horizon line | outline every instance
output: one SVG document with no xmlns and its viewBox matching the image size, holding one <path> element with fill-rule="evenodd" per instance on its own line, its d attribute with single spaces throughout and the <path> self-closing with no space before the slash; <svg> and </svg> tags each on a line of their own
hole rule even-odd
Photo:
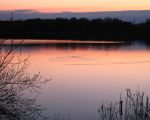
<svg viewBox="0 0 150 120">
<path fill-rule="evenodd" d="M 9 10 L 0 10 L 0 12 L 33 12 L 44 13 L 42 14 L 46 13 L 44 14 L 48 13 L 46 14 L 51 13 L 51 14 L 60 13 L 89 13 L 104 12 L 129 12 L 144 11 L 150 11 L 150 9 L 139 9 L 131 10 L 133 9 L 125 10 L 107 10 L 99 11 L 101 10 L 97 11 L 57 11 L 59 12 L 45 11 L 40 10 L 36 9 L 38 10 L 34 9 L 13 9 L 15 10 L 11 9 Z"/>
</svg>

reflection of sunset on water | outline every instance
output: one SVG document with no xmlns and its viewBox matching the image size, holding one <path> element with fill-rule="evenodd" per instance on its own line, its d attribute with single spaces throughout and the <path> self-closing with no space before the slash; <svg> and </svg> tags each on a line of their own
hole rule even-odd
<svg viewBox="0 0 150 120">
<path fill-rule="evenodd" d="M 137 89 L 138 85 L 146 92 L 150 90 L 149 86 L 150 82 L 150 78 L 149 74 L 150 68 L 150 52 L 147 46 L 129 45 L 131 44 L 123 46 L 122 44 L 116 45 L 113 43 L 115 47 L 104 44 L 99 44 L 100 47 L 94 48 L 94 45 L 84 48 L 80 45 L 73 50 L 71 46 L 63 47 L 66 44 L 62 44 L 61 49 L 57 46 L 47 46 L 49 45 L 38 47 L 31 46 L 27 47 L 27 46 L 23 47 L 23 55 L 30 55 L 30 62 L 31 64 L 30 69 L 34 73 L 40 71 L 43 76 L 47 78 L 52 78 L 52 81 L 46 85 L 46 87 L 42 89 L 42 93 L 40 97 L 40 101 L 50 108 L 50 112 L 55 112 L 62 113 L 65 115 L 69 115 L 74 117 L 72 118 L 80 117 L 84 115 L 88 118 L 92 116 L 95 116 L 98 105 L 101 100 L 105 100 L 105 102 L 110 102 L 110 100 L 117 101 L 121 92 L 125 91 L 126 88 L 130 88 L 133 90 Z M 105 48 L 109 46 L 109 50 Z"/>
</svg>

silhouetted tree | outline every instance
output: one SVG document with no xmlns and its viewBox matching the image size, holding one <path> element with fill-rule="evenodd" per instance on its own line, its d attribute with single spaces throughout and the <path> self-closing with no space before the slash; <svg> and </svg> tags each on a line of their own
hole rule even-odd
<svg viewBox="0 0 150 120">
<path fill-rule="evenodd" d="M 46 117 L 42 116 L 42 112 L 43 108 L 42 106 L 36 104 L 36 99 L 30 97 L 29 99 L 25 94 L 25 92 L 29 91 L 36 92 L 39 87 L 41 87 L 41 84 L 47 82 L 47 80 L 43 81 L 42 81 L 39 73 L 37 74 L 31 75 L 26 71 L 28 67 L 29 63 L 29 59 L 27 58 L 24 59 L 19 56 L 15 54 L 15 47 L 12 40 L 10 43 L 10 41 L 0 40 L 0 119 L 3 120 L 39 120 L 46 119 Z"/>
</svg>

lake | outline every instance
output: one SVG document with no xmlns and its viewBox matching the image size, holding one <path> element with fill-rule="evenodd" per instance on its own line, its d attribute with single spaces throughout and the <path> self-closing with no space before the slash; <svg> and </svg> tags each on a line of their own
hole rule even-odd
<svg viewBox="0 0 150 120">
<path fill-rule="evenodd" d="M 102 101 L 107 104 L 111 102 L 115 102 L 119 100 L 120 96 L 120 93 L 125 93 L 127 88 L 131 88 L 132 91 L 139 89 L 144 91 L 148 96 L 150 91 L 150 44 L 136 41 L 127 43 L 120 41 L 119 42 L 113 41 L 75 41 L 47 40 L 25 40 L 22 46 L 22 54 L 25 56 L 30 56 L 30 64 L 29 70 L 33 73 L 40 72 L 43 78 L 51 78 L 52 80 L 42 87 L 37 102 L 49 109 L 44 113 L 48 115 L 56 114 L 60 114 L 64 116 L 73 120 L 91 120 L 96 119 L 98 115 L 97 112 L 100 105 Z"/>
</svg>

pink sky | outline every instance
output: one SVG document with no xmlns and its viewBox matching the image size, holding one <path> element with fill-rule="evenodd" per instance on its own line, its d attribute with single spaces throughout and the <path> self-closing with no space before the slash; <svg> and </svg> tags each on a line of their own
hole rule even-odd
<svg viewBox="0 0 150 120">
<path fill-rule="evenodd" d="M 68 11 L 79 12 L 96 11 L 110 11 L 127 10 L 149 10 L 150 8 L 150 0 L 44 0 L 46 1 L 42 0 L 1 0 L 0 3 L 0 10 L 8 10 L 25 9 L 31 9 L 48 12 L 59 12 Z"/>
</svg>

